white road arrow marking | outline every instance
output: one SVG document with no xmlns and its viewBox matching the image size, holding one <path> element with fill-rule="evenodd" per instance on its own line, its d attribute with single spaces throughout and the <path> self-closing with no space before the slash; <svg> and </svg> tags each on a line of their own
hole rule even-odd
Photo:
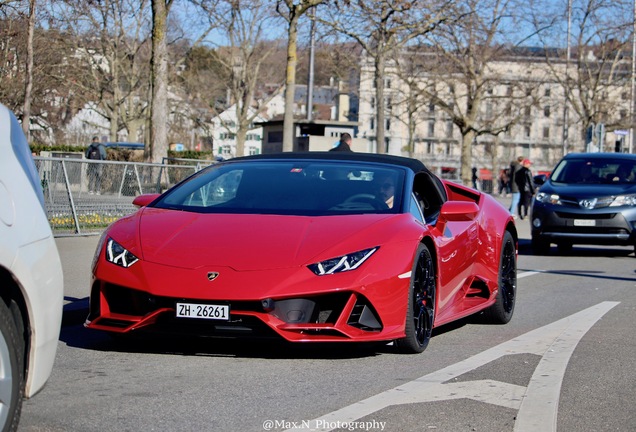
<svg viewBox="0 0 636 432">
<path fill-rule="evenodd" d="M 466 398 L 519 410 L 515 424 L 515 431 L 540 431 L 545 432 L 556 431 L 558 404 L 562 380 L 570 358 L 579 341 L 596 322 L 619 302 L 603 302 L 597 305 L 503 343 L 467 359 L 389 390 L 320 417 L 309 422 L 311 431 L 328 431 L 333 429 L 318 428 L 319 424 L 344 424 L 357 421 L 362 418 L 389 406 L 396 405 Z M 450 380 L 504 356 L 525 353 L 535 354 L 542 357 L 527 387 L 489 380 L 450 383 L 443 384 Z M 288 430 L 308 430 L 302 428 Z"/>
</svg>

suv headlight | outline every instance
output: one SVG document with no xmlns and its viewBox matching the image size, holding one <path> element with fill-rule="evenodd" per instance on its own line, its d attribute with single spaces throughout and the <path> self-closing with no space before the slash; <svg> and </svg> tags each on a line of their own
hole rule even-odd
<svg viewBox="0 0 636 432">
<path fill-rule="evenodd" d="M 614 198 L 609 207 L 628 206 L 635 206 L 636 204 L 636 195 L 619 195 Z"/>
<path fill-rule="evenodd" d="M 317 275 L 325 275 L 354 270 L 360 266 L 365 261 L 376 251 L 378 250 L 378 246 L 373 248 L 367 249 L 355 252 L 345 255 L 325 260 L 314 264 L 308 265 L 308 268 Z"/>
<path fill-rule="evenodd" d="M 125 268 L 127 268 L 131 266 L 138 261 L 137 257 L 122 246 L 111 238 L 109 238 L 106 245 L 106 259 L 107 261 Z"/>
<path fill-rule="evenodd" d="M 542 192 L 539 192 L 536 196 L 536 201 L 543 203 L 548 203 L 556 205 L 561 205 L 560 196 L 557 194 L 550 194 Z"/>
</svg>

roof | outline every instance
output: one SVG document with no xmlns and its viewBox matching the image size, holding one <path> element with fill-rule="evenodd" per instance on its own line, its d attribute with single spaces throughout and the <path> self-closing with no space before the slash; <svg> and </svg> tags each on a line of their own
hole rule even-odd
<svg viewBox="0 0 636 432">
<path fill-rule="evenodd" d="M 347 152 L 330 152 L 289 152 L 266 154 L 257 155 L 234 158 L 228 161 L 263 160 L 328 160 L 349 161 L 397 165 L 411 170 L 416 173 L 420 171 L 429 171 L 420 160 L 405 157 L 390 155 L 384 155 L 369 153 Z"/>
<path fill-rule="evenodd" d="M 603 153 L 568 153 L 563 159 L 582 159 L 613 160 L 621 159 L 623 160 L 636 161 L 636 154 L 624 153 L 618 153 L 607 152 Z"/>
</svg>

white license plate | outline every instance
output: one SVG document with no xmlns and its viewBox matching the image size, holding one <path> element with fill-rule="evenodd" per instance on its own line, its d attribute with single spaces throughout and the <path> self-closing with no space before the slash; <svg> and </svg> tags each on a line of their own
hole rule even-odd
<svg viewBox="0 0 636 432">
<path fill-rule="evenodd" d="M 219 320 L 229 320 L 229 305 L 193 304 L 195 303 L 176 303 L 176 317 L 181 318 L 193 318 Z"/>
<path fill-rule="evenodd" d="M 584 220 L 578 219 L 574 219 L 573 224 L 574 222 L 574 226 L 584 226 L 582 227 L 596 226 L 596 220 L 592 219 L 582 219 Z"/>
</svg>

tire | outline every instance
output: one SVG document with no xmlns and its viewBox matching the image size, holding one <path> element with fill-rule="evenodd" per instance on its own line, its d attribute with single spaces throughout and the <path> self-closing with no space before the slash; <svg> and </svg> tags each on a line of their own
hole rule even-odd
<svg viewBox="0 0 636 432">
<path fill-rule="evenodd" d="M 18 427 L 24 393 L 24 381 L 23 376 L 24 372 L 23 353 L 24 349 L 22 339 L 19 335 L 11 313 L 9 309 L 4 302 L 0 299 L 0 395 L 4 395 L 4 399 L 0 399 L 0 424 L 3 432 L 16 431 Z"/>
<path fill-rule="evenodd" d="M 435 314 L 436 275 L 435 266 L 431 253 L 426 245 L 421 244 L 418 248 L 412 270 L 408 296 L 405 326 L 405 337 L 396 341 L 396 345 L 400 353 L 409 354 L 421 353 L 426 349 L 431 337 Z"/>
<path fill-rule="evenodd" d="M 498 279 L 498 291 L 495 303 L 484 311 L 485 317 L 487 322 L 495 324 L 505 324 L 509 322 L 513 316 L 516 298 L 517 278 L 517 259 L 515 243 L 513 238 L 510 232 L 506 231 L 503 238 L 499 264 Z"/>
<path fill-rule="evenodd" d="M 548 255 L 550 251 L 550 242 L 538 236 L 532 236 L 531 244 L 534 254 L 539 255 Z"/>
</svg>

